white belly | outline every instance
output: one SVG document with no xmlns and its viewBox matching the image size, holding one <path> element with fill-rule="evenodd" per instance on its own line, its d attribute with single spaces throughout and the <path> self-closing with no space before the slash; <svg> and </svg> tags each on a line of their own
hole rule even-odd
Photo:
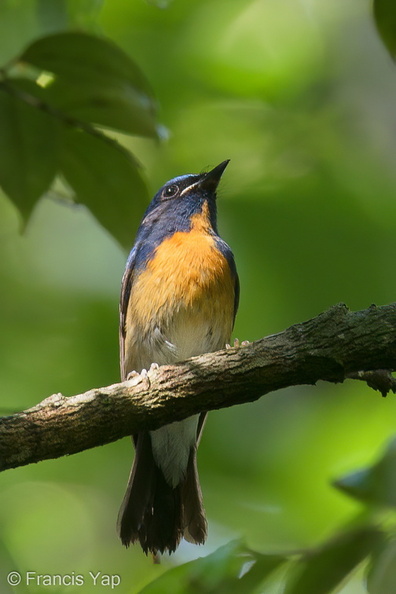
<svg viewBox="0 0 396 594">
<path fill-rule="evenodd" d="M 177 324 L 173 324 L 172 329 L 168 336 L 165 336 L 166 342 L 162 341 L 157 357 L 154 357 L 154 361 L 160 364 L 177 360 L 183 360 L 193 356 L 223 348 L 229 337 L 230 330 L 226 328 L 227 336 L 224 331 L 224 324 L 220 324 L 218 320 L 210 319 L 204 322 L 199 317 L 195 317 L 190 315 L 181 315 Z M 172 487 L 176 487 L 185 476 L 191 449 L 196 444 L 199 414 L 184 420 L 167 425 L 155 431 L 150 432 L 154 458 L 157 464 L 161 469 L 167 481 Z"/>
<path fill-rule="evenodd" d="M 199 414 L 179 422 L 172 423 L 150 433 L 154 458 L 155 462 L 161 469 L 167 481 L 174 489 L 185 477 L 190 452 L 196 441 Z"/>
</svg>

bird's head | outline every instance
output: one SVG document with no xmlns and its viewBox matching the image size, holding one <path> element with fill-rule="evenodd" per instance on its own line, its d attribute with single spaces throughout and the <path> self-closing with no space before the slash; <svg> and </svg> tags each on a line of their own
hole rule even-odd
<svg viewBox="0 0 396 594">
<path fill-rule="evenodd" d="M 222 175 L 230 160 L 225 160 L 213 169 L 208 172 L 197 174 L 189 174 L 176 177 L 168 181 L 155 195 L 146 212 L 145 221 L 162 219 L 164 224 L 168 223 L 172 220 L 179 225 L 179 229 L 190 221 L 192 216 L 199 215 L 204 211 L 209 219 L 211 225 L 216 231 L 216 191 Z"/>
</svg>

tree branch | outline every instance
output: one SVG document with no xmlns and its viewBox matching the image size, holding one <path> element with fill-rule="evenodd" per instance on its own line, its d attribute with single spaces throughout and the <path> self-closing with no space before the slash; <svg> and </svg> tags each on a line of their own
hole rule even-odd
<svg viewBox="0 0 396 594">
<path fill-rule="evenodd" d="M 113 441 L 141 430 L 154 429 L 197 413 L 253 401 L 270 392 L 293 385 L 314 384 L 319 380 L 341 382 L 349 375 L 379 369 L 396 370 L 396 304 L 379 307 L 373 306 L 364 311 L 350 312 L 345 305 L 340 304 L 304 323 L 295 325 L 280 333 L 266 337 L 248 345 L 199 356 L 173 365 L 162 366 L 123 383 L 91 390 L 83 394 L 67 397 L 58 394 L 51 396 L 36 406 L 25 411 L 0 419 L 0 470 L 6 469 L 77 452 Z"/>
</svg>

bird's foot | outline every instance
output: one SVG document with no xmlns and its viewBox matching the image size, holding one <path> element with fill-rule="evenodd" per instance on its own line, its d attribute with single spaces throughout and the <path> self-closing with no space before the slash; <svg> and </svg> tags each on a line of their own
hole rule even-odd
<svg viewBox="0 0 396 594">
<path fill-rule="evenodd" d="M 151 383 L 149 373 L 158 369 L 159 365 L 156 363 L 151 363 L 149 370 L 142 369 L 140 373 L 134 370 L 128 373 L 127 377 L 127 381 L 133 381 L 133 385 L 136 385 L 140 383 L 144 383 L 144 387 L 147 391 L 151 387 Z"/>
<path fill-rule="evenodd" d="M 234 341 L 234 345 L 226 344 L 226 347 L 225 347 L 227 350 L 233 348 L 239 348 L 247 346 L 252 343 L 249 342 L 251 341 L 246 340 L 241 342 L 238 338 L 235 338 Z"/>
</svg>

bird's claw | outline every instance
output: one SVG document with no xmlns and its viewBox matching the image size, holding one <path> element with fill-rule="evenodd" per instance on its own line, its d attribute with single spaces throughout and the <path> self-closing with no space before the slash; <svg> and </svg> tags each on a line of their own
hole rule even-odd
<svg viewBox="0 0 396 594">
<path fill-rule="evenodd" d="M 227 343 L 225 346 L 225 347 L 227 350 L 233 348 L 239 348 L 247 346 L 251 343 L 247 340 L 240 342 L 238 338 L 236 338 L 234 339 L 234 343 L 231 347 L 231 345 Z"/>
<path fill-rule="evenodd" d="M 151 384 L 149 373 L 158 369 L 159 365 L 156 363 L 151 363 L 149 370 L 142 369 L 140 373 L 134 370 L 128 373 L 127 377 L 127 381 L 133 381 L 133 385 L 136 385 L 142 382 L 144 384 L 144 388 L 147 390 L 150 388 Z"/>
</svg>

